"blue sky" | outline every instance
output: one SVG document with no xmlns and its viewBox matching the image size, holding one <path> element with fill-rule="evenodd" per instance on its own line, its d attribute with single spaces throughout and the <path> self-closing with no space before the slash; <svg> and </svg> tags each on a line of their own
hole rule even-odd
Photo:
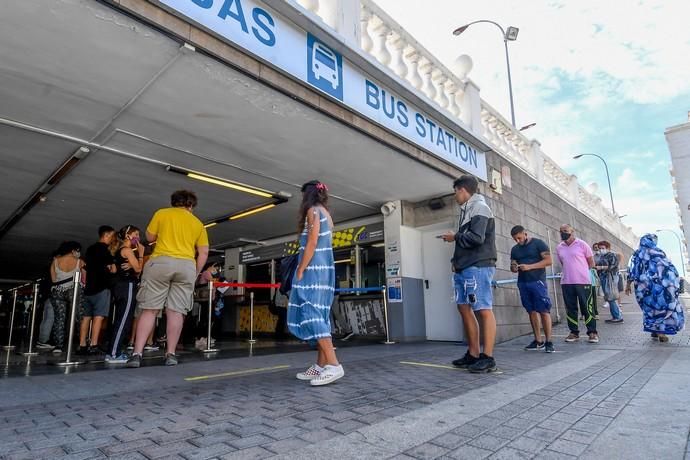
<svg viewBox="0 0 690 460">
<path fill-rule="evenodd" d="M 451 69 L 458 55 L 469 54 L 474 64 L 469 76 L 481 89 L 481 96 L 509 119 L 506 70 L 502 39 L 498 29 L 488 24 L 473 25 L 458 37 L 452 36 L 452 29 L 478 19 L 492 19 L 505 27 L 512 25 L 521 28 L 517 41 L 509 43 L 517 126 L 537 122 L 536 126 L 523 133 L 540 141 L 545 153 L 554 159 L 567 171 L 578 176 L 580 183 L 600 196 L 607 207 L 610 203 L 603 166 L 598 159 L 589 156 L 573 161 L 572 156 L 579 153 L 597 153 L 609 163 L 616 210 L 638 235 L 661 228 L 670 228 L 681 232 L 669 174 L 670 157 L 664 135 L 664 129 L 687 121 L 690 108 L 690 31 L 686 18 L 690 17 L 690 2 L 680 0 L 604 1 L 596 0 L 533 0 L 522 2 L 495 0 L 476 2 L 453 0 L 375 0 L 378 4 L 400 23 L 404 28 Z M 675 261 L 679 260 L 678 242 L 672 235 L 663 231 L 659 236 L 661 245 Z"/>
</svg>

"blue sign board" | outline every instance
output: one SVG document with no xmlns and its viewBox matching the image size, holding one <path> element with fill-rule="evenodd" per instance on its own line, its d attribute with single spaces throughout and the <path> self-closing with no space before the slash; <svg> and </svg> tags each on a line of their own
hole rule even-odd
<svg viewBox="0 0 690 460">
<path fill-rule="evenodd" d="M 452 129 L 444 125 L 400 96 L 394 93 L 345 59 L 315 36 L 301 29 L 257 0 L 157 0 L 175 13 L 196 23 L 298 79 L 310 85 L 355 111 L 444 160 L 486 181 L 487 173 L 485 154 Z"/>
</svg>

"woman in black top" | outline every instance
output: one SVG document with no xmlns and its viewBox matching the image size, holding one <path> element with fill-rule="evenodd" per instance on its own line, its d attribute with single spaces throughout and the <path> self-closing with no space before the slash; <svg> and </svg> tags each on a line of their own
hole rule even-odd
<svg viewBox="0 0 690 460">
<path fill-rule="evenodd" d="M 127 363 L 128 356 L 123 351 L 130 334 L 136 302 L 137 287 L 139 278 L 143 265 L 144 248 L 140 241 L 140 229 L 131 225 L 122 228 L 118 233 L 119 247 L 114 255 L 117 269 L 115 284 L 113 288 L 114 308 L 114 324 L 110 331 L 110 339 L 108 353 L 106 357 L 106 363 Z"/>
</svg>

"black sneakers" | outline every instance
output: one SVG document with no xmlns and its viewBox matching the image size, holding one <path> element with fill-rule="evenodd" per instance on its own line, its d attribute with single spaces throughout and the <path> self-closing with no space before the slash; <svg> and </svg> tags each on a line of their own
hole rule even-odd
<svg viewBox="0 0 690 460">
<path fill-rule="evenodd" d="M 481 353 L 478 359 L 472 364 L 468 366 L 468 370 L 473 373 L 479 373 L 495 371 L 496 369 L 496 363 L 494 358 Z"/>
<path fill-rule="evenodd" d="M 555 351 L 553 343 L 548 341 L 546 343 L 545 341 L 544 349 L 546 353 L 554 353 Z"/>
<path fill-rule="evenodd" d="M 467 368 L 477 362 L 480 359 L 470 355 L 469 351 L 467 351 L 463 357 L 459 359 L 452 361 L 453 366 L 461 368 Z"/>
<path fill-rule="evenodd" d="M 544 349 L 545 345 L 544 342 L 538 342 L 534 339 L 531 343 L 524 348 L 527 351 L 536 351 Z"/>
<path fill-rule="evenodd" d="M 130 357 L 126 364 L 126 367 L 131 368 L 138 368 L 141 366 L 142 356 L 143 355 L 135 353 Z"/>
</svg>

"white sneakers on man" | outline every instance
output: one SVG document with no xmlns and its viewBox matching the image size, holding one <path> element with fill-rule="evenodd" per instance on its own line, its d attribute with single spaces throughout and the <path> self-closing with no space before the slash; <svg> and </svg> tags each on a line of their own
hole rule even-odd
<svg viewBox="0 0 690 460">
<path fill-rule="evenodd" d="M 345 375 L 342 365 L 335 366 L 331 365 L 326 365 L 323 369 L 318 376 L 310 380 L 310 384 L 313 386 L 317 386 L 326 385 L 332 383 L 341 378 Z"/>
</svg>

